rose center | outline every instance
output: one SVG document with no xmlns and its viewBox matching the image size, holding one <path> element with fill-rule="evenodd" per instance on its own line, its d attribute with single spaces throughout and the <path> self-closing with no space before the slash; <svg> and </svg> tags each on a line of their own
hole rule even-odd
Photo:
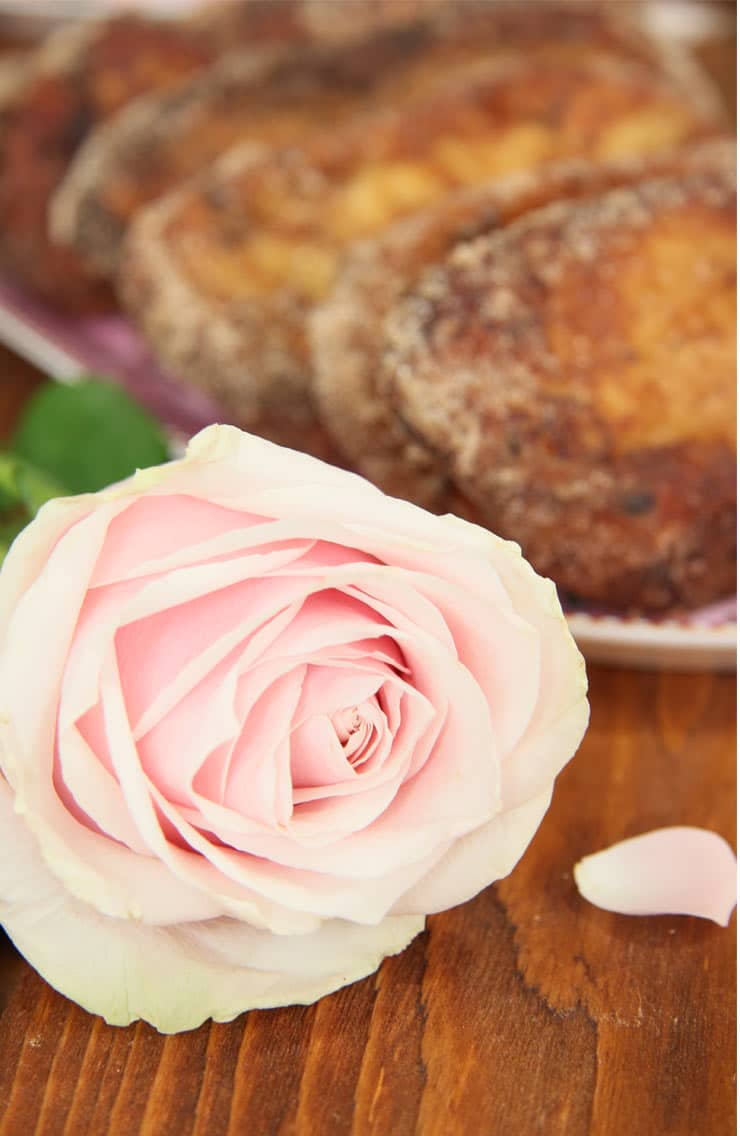
<svg viewBox="0 0 740 1136">
<path fill-rule="evenodd" d="M 352 707 L 345 708 L 337 712 L 333 715 L 331 720 L 341 744 L 345 745 L 352 735 L 356 733 L 361 727 L 362 723 L 362 719 L 357 705 Z"/>
<path fill-rule="evenodd" d="M 375 734 L 376 727 L 371 714 L 364 714 L 361 707 L 354 705 L 335 712 L 331 717 L 331 721 L 348 762 L 354 767 L 363 763 L 367 755 L 367 749 Z"/>
</svg>

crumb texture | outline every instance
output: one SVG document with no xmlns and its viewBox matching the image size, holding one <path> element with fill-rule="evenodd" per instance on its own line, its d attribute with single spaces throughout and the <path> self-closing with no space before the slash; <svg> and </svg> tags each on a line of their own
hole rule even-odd
<svg viewBox="0 0 740 1136">
<path fill-rule="evenodd" d="M 582 202 L 558 202 L 520 218 L 505 229 L 457 245 L 442 265 L 433 266 L 388 315 L 384 378 L 400 420 L 432 450 L 460 490 L 476 505 L 486 525 L 521 543 L 527 555 L 568 594 L 604 604 L 656 610 L 702 604 L 734 588 L 735 432 L 735 162 L 727 152 L 715 169 L 644 181 Z"/>
</svg>

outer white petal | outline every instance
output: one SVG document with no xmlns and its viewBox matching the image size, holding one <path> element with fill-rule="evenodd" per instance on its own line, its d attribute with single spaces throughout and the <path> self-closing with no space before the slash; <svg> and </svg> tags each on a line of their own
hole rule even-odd
<svg viewBox="0 0 740 1136">
<path fill-rule="evenodd" d="M 587 727 L 589 716 L 585 662 L 575 643 L 560 605 L 554 583 L 549 579 L 539 576 L 522 555 L 518 546 L 461 519 L 450 516 L 444 518 L 453 529 L 464 530 L 465 540 L 475 545 L 494 565 L 514 608 L 538 633 L 541 647 L 539 698 L 525 734 L 504 760 L 502 772 L 502 794 L 505 807 L 517 806 L 537 796 L 557 775 L 575 753 Z"/>
<path fill-rule="evenodd" d="M 402 566 L 428 568 L 428 553 L 444 551 L 452 565 L 456 551 L 490 559 L 491 542 L 499 546 L 498 556 L 520 556 L 518 547 L 458 518 L 437 516 L 405 500 L 388 496 L 365 478 L 305 454 L 275 444 L 231 426 L 213 424 L 191 439 L 184 459 L 144 470 L 102 494 L 106 498 L 184 493 L 235 508 L 296 523 L 307 522 L 307 534 L 313 534 L 317 523 L 341 526 L 345 533 L 338 540 L 369 551 L 387 549 L 389 562 Z"/>
<path fill-rule="evenodd" d="M 454 843 L 443 857 L 421 881 L 408 890 L 392 909 L 395 914 L 425 913 L 429 914 L 447 909 L 466 901 L 493 882 L 503 878 L 511 872 L 533 838 L 550 803 L 552 791 L 551 786 L 537 797 L 516 808 L 500 813 L 493 819 Z"/>
<path fill-rule="evenodd" d="M 3 638 L 6 624 L 14 607 L 42 570 L 55 543 L 70 526 L 88 514 L 94 506 L 94 499 L 87 495 L 74 498 L 59 498 L 50 500 L 39 510 L 35 522 L 24 529 L 16 538 L 2 564 L 2 585 L 0 589 L 0 644 Z"/>
<path fill-rule="evenodd" d="M 193 437 L 187 447 L 186 461 L 202 464 L 223 463 L 239 471 L 245 484 L 256 483 L 263 489 L 293 489 L 307 482 L 320 483 L 328 487 L 339 487 L 351 483 L 356 491 L 363 491 L 366 495 L 382 496 L 382 492 L 365 479 L 306 454 L 278 445 L 229 425 L 214 425 L 205 428 Z"/>
<path fill-rule="evenodd" d="M 400 952 L 423 929 L 424 917 L 392 917 L 375 926 L 358 926 L 333 920 L 307 936 L 275 937 L 233 920 L 221 919 L 161 928 L 104 916 L 72 897 L 46 867 L 31 833 L 13 812 L 11 790 L 0 781 L 0 822 L 5 840 L 4 856 L 0 858 L 0 919 L 17 948 L 50 984 L 92 1013 L 101 1014 L 110 1025 L 126 1025 L 140 1017 L 165 1034 L 198 1027 L 204 1020 L 229 1021 L 245 1010 L 291 1004 L 307 1004 L 374 971 L 385 956 Z"/>
<path fill-rule="evenodd" d="M 729 843 L 716 833 L 692 826 L 677 826 L 655 830 L 630 838 L 583 859 L 573 868 L 576 884 L 581 895 L 596 906 L 619 913 L 637 915 L 662 914 L 683 914 L 704 917 L 726 926 L 736 905 L 737 883 L 737 862 Z"/>
</svg>

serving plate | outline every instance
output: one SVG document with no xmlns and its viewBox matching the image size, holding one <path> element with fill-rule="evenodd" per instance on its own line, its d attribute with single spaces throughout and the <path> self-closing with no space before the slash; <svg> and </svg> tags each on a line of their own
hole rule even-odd
<svg viewBox="0 0 740 1136">
<path fill-rule="evenodd" d="M 199 392 L 161 371 L 138 334 L 121 315 L 73 317 L 59 313 L 40 301 L 26 296 L 9 283 L 0 282 L 0 340 L 50 377 L 72 383 L 86 373 L 109 377 L 122 385 L 161 420 L 169 430 L 173 452 L 180 452 L 188 436 L 220 418 L 218 406 Z M 736 665 L 737 637 L 735 599 L 682 617 L 663 620 L 624 617 L 587 611 L 568 613 L 569 624 L 584 655 L 591 662 L 647 669 L 734 671 Z"/>
<path fill-rule="evenodd" d="M 656 619 L 603 615 L 581 612 L 569 614 L 568 620 L 572 633 L 587 660 L 591 662 L 650 670 L 735 672 L 737 659 L 737 628 L 734 599 L 726 601 L 726 616 L 716 623 L 710 613 L 695 612 L 682 618 Z"/>
</svg>

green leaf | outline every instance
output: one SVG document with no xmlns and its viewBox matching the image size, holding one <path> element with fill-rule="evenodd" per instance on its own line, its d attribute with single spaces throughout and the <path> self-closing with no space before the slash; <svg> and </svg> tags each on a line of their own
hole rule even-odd
<svg viewBox="0 0 740 1136">
<path fill-rule="evenodd" d="M 70 386 L 51 382 L 41 387 L 27 404 L 11 444 L 13 451 L 66 487 L 67 492 L 72 494 L 96 491 L 128 476 L 137 469 L 159 464 L 167 460 L 169 456 L 165 435 L 156 420 L 119 387 L 103 381 L 91 378 Z"/>
<path fill-rule="evenodd" d="M 0 521 L 9 510 L 21 507 L 33 515 L 47 501 L 55 497 L 67 495 L 66 489 L 43 472 L 36 469 L 17 455 L 0 451 Z"/>
<path fill-rule="evenodd" d="M 16 455 L 0 452 L 0 563 L 17 535 L 33 517 L 41 506 L 51 498 L 65 495 L 66 490 L 42 472 L 34 468 Z"/>
</svg>

